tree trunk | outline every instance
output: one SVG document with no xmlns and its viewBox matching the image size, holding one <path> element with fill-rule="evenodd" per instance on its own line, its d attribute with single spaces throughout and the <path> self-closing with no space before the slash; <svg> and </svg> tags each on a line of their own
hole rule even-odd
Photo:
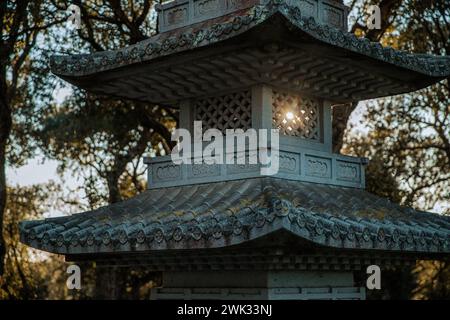
<svg viewBox="0 0 450 320">
<path fill-rule="evenodd" d="M 333 107 L 332 112 L 332 134 L 333 148 L 333 152 L 339 154 L 341 149 L 343 145 L 343 141 L 346 128 L 351 114 L 357 106 L 357 102 L 343 105 L 337 105 Z"/>
<path fill-rule="evenodd" d="M 11 111 L 7 95 L 6 77 L 2 76 L 7 74 L 1 71 L 0 88 L 0 276 L 2 276 L 4 271 L 4 261 L 6 250 L 3 234 L 3 224 L 6 207 L 6 199 L 7 195 L 6 188 L 6 151 L 7 143 L 11 130 L 12 122 Z"/>
<path fill-rule="evenodd" d="M 109 204 L 120 202 L 122 199 L 119 188 L 118 184 L 119 178 L 114 174 L 110 173 L 108 176 L 107 181 L 109 194 L 109 198 L 108 200 Z"/>
</svg>

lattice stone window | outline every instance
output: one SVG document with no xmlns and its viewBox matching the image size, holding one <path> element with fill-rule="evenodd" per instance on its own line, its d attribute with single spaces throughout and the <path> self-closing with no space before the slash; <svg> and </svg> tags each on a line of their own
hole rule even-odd
<svg viewBox="0 0 450 320">
<path fill-rule="evenodd" d="M 305 139 L 320 140 L 320 101 L 312 98 L 303 97 L 299 95 L 286 93 L 287 92 L 273 91 L 272 120 L 273 124 L 273 128 L 279 128 L 281 134 L 300 137 Z"/>
<path fill-rule="evenodd" d="M 213 128 L 221 130 L 223 133 L 227 129 L 241 129 L 246 130 L 251 128 L 251 90 L 247 90 L 241 92 L 233 93 L 221 96 L 202 99 L 197 100 L 195 103 L 195 121 L 202 121 L 203 129 L 205 130 Z"/>
</svg>

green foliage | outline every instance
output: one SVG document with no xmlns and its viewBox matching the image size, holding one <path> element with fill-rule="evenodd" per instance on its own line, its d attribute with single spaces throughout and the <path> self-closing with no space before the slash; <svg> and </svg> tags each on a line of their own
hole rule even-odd
<svg viewBox="0 0 450 320">
<path fill-rule="evenodd" d="M 56 104 L 47 105 L 38 118 L 39 129 L 32 132 L 47 156 L 60 161 L 60 173 L 68 170 L 82 177 L 85 182 L 85 189 L 91 209 L 103 204 L 117 202 L 145 189 L 144 168 L 142 161 L 144 154 L 150 152 L 155 155 L 168 153 L 171 148 L 171 131 L 176 125 L 178 118 L 177 111 L 168 106 L 158 106 L 91 95 L 75 89 L 72 95 L 66 98 L 62 105 Z M 82 3 L 82 28 L 73 39 L 68 39 L 59 29 L 51 30 L 52 48 L 63 50 L 69 41 L 72 48 L 81 51 L 111 49 L 126 46 L 145 39 L 154 32 L 155 20 L 152 1 L 134 1 L 130 2 L 110 1 L 103 2 L 87 1 Z M 63 10 L 66 5 L 64 1 L 56 1 L 55 6 Z M 43 86 L 42 91 L 48 91 L 52 88 Z M 36 129 L 35 121 L 30 125 Z"/>
<path fill-rule="evenodd" d="M 130 195 L 124 191 L 128 188 L 125 182 L 131 182 L 138 192 L 144 189 L 143 177 L 144 171 L 141 160 L 144 154 L 153 149 L 158 154 L 170 151 L 170 129 L 174 126 L 172 111 L 161 107 L 126 101 L 120 101 L 84 95 L 76 90 L 74 95 L 67 99 L 63 105 L 48 109 L 45 117 L 42 122 L 42 130 L 36 132 L 36 139 L 41 143 L 46 155 L 60 161 L 60 172 L 69 169 L 80 174 L 85 174 L 86 190 L 92 207 L 109 202 L 117 202 L 125 195 Z M 102 195 L 99 191 L 105 189 L 98 182 L 98 178 L 102 179 L 103 185 L 108 187 L 107 193 Z"/>
<path fill-rule="evenodd" d="M 435 300 L 450 299 L 450 268 L 448 262 L 434 261 L 422 261 L 417 264 L 413 274 L 419 275 L 416 277 L 417 285 L 412 293 L 412 298 L 419 300 Z"/>
<path fill-rule="evenodd" d="M 43 299 L 51 297 L 64 297 L 60 289 L 65 287 L 64 283 L 65 279 L 61 277 L 61 272 L 65 271 L 64 263 L 62 258 L 46 254 L 30 248 L 20 243 L 18 226 L 20 221 L 25 220 L 42 218 L 43 214 L 49 211 L 51 207 L 50 203 L 56 200 L 49 198 L 60 192 L 59 187 L 52 183 L 47 185 L 37 185 L 29 187 L 13 188 L 8 188 L 8 195 L 7 208 L 5 213 L 4 230 L 3 234 L 7 245 L 5 264 L 5 272 L 3 276 L 0 280 L 0 299 Z"/>
</svg>

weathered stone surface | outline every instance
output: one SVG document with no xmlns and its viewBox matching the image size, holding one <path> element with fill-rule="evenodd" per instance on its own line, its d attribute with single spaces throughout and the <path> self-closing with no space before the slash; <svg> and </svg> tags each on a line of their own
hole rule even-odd
<svg viewBox="0 0 450 320">
<path fill-rule="evenodd" d="M 350 33 L 328 25 L 321 24 L 311 17 L 304 17 L 300 8 L 296 6 L 288 4 L 281 0 L 269 0 L 267 4 L 254 6 L 249 9 L 223 17 L 218 20 L 210 20 L 193 28 L 181 29 L 176 32 L 161 33 L 149 39 L 128 47 L 114 51 L 100 52 L 88 55 L 58 56 L 53 56 L 51 60 L 52 71 L 57 75 L 66 76 L 80 76 L 87 75 L 124 66 L 129 64 L 138 63 L 179 52 L 210 45 L 231 38 L 267 21 L 276 15 L 282 15 L 286 23 L 296 29 L 305 32 L 321 42 L 343 48 L 377 60 L 434 77 L 448 77 L 450 73 L 450 59 L 446 56 L 418 55 L 383 47 L 377 42 L 371 42 L 367 39 L 357 37 Z"/>
<path fill-rule="evenodd" d="M 288 1 L 269 0 L 264 3 L 223 16 L 158 34 L 137 44 L 114 51 L 99 52 L 87 55 L 55 56 L 51 58 L 51 69 L 54 74 L 82 88 L 95 93 L 154 103 L 171 103 L 204 95 L 218 94 L 222 91 L 252 86 L 259 83 L 271 83 L 276 87 L 287 86 L 300 92 L 340 102 L 355 101 L 392 95 L 418 90 L 450 75 L 450 58 L 445 56 L 419 55 L 382 47 L 379 43 L 357 38 L 343 29 L 324 24 L 307 14 L 307 10 Z M 234 51 L 220 51 L 224 44 L 248 36 Z M 270 45 L 287 38 L 291 38 L 279 48 Z M 259 52 L 265 43 L 267 52 Z M 180 55 L 186 60 L 181 62 Z M 306 77 L 309 81 L 300 80 Z M 291 55 L 285 60 L 287 54 Z"/>
</svg>

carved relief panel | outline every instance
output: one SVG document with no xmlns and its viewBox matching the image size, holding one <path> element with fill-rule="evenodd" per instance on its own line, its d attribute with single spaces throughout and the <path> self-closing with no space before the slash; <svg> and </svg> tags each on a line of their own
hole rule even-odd
<svg viewBox="0 0 450 320">
<path fill-rule="evenodd" d="M 221 9 L 221 2 L 218 0 L 198 0 L 194 1 L 194 16 L 195 18 L 203 16 L 207 16 L 212 14 L 216 11 L 220 9 Z"/>
<path fill-rule="evenodd" d="M 331 159 L 312 156 L 307 155 L 305 158 L 306 158 L 306 175 L 311 177 L 324 178 L 331 178 L 332 176 L 332 164 Z"/>
<path fill-rule="evenodd" d="M 164 12 L 164 21 L 165 25 L 181 25 L 186 23 L 189 19 L 189 10 L 188 5 L 181 5 L 172 8 Z"/>
</svg>

